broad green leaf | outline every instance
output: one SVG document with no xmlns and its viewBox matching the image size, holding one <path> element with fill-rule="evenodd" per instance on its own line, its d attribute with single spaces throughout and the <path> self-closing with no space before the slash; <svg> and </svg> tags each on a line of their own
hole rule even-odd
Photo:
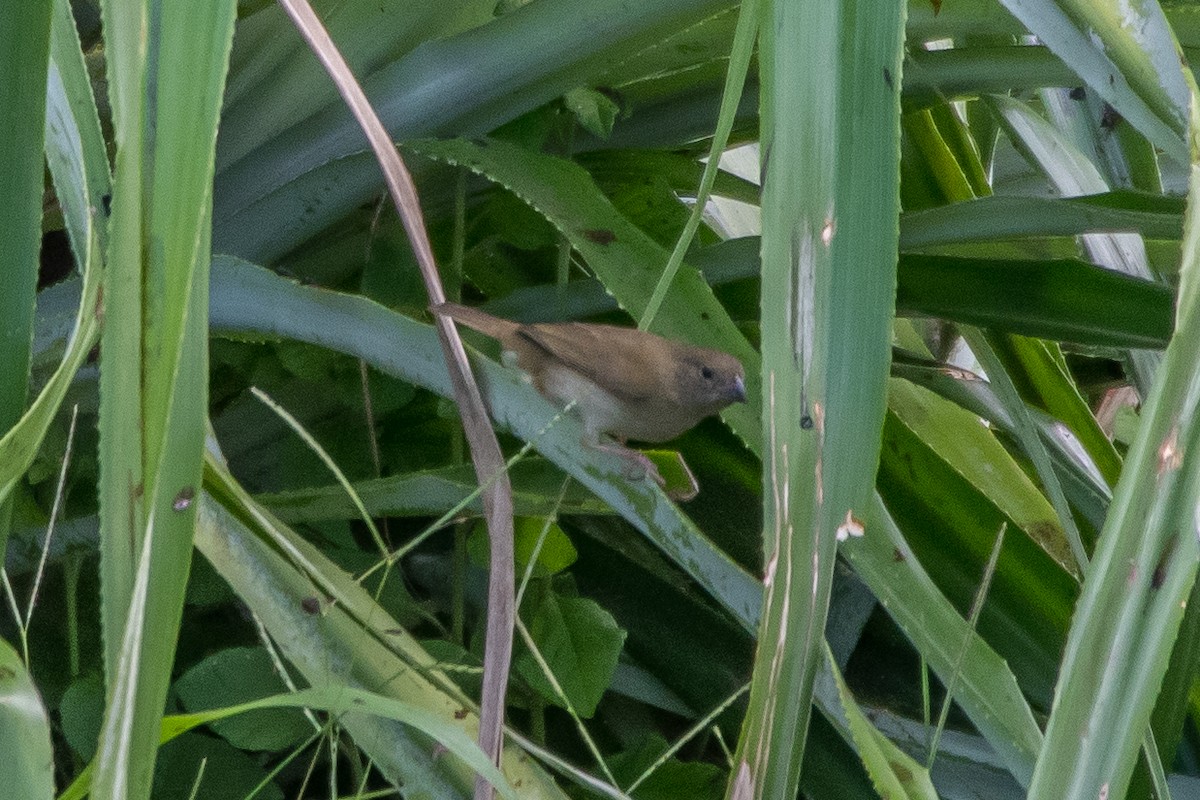
<svg viewBox="0 0 1200 800">
<path fill-rule="evenodd" d="M 67 2 L 56 2 L 51 29 L 51 56 L 45 114 L 46 123 L 45 140 L 46 156 L 83 280 L 70 306 L 75 310 L 60 363 L 17 423 L 0 437 L 0 498 L 4 497 L 33 461 L 71 383 L 98 337 L 103 312 L 99 304 L 101 277 L 101 248 L 105 238 L 101 196 L 109 186 L 107 161 L 90 85 Z M 42 184 L 39 153 L 38 188 Z"/>
<path fill-rule="evenodd" d="M 45 385 L 17 422 L 0 437 L 0 500 L 9 494 L 15 482 L 32 463 L 74 377 L 97 340 L 102 319 L 100 254 L 105 226 L 95 210 L 102 205 L 101 194 L 108 186 L 107 162 L 89 84 L 67 3 L 57 2 L 52 25 L 52 58 L 47 99 L 45 144 L 48 164 L 54 179 L 83 280 L 72 305 L 76 308 L 62 359 Z M 44 337 L 34 336 L 35 345 Z"/>
<path fill-rule="evenodd" d="M 649 736 L 636 747 L 619 754 L 610 761 L 610 765 L 621 786 L 629 786 L 640 777 L 644 778 L 630 794 L 640 800 L 673 800 L 680 797 L 693 798 L 697 800 L 718 800 L 722 795 L 724 780 L 723 771 L 712 764 L 697 762 L 685 762 L 672 757 L 658 764 L 670 744 L 658 736 Z M 655 770 L 645 777 L 645 771 L 651 767 Z"/>
<path fill-rule="evenodd" d="M 968 259 L 945 256 L 907 255 L 901 257 L 897 312 L 937 317 L 1042 338 L 1107 346 L 1154 348 L 1164 347 L 1172 332 L 1172 291 L 1165 286 L 1074 261 L 1032 261 Z"/>
<path fill-rule="evenodd" d="M 263 711 L 307 708 L 336 714 L 349 727 L 356 727 L 347 717 L 376 717 L 394 721 L 420 731 L 486 777 L 504 798 L 519 797 L 502 772 L 492 765 L 470 737 L 450 715 L 440 716 L 423 707 L 387 696 L 344 685 L 331 685 L 264 697 L 236 705 L 203 711 L 163 717 L 160 738 L 164 744 L 191 736 L 188 732 L 199 726 L 230 722 L 242 715 Z M 62 795 L 60 800 L 78 800 L 90 791 L 91 770 L 86 770 Z M 233 762 L 237 766 L 254 763 L 244 758 Z M 199 757 L 193 757 L 190 766 L 198 766 Z M 453 794 L 442 794 L 438 797 L 458 796 Z M 225 755 L 226 764 L 231 756 Z"/>
<path fill-rule="evenodd" d="M 1079 82 L 1078 76 L 1046 47 L 1024 44 L 1010 44 L 1011 33 L 998 40 L 976 39 L 977 30 L 959 35 L 954 47 L 911 51 L 906 54 L 903 105 L 906 112 L 927 108 L 952 100 L 973 98 L 982 93 L 998 93 L 1049 86 L 1068 86 Z M 913 32 L 915 18 L 931 6 L 927 3 L 910 1 L 910 36 Z M 947 12 L 964 16 L 971 13 L 968 9 L 977 2 L 944 6 Z M 1000 10 L 999 4 L 991 3 L 985 8 L 973 9 L 978 16 Z"/>
<path fill-rule="evenodd" d="M 1037 337 L 1100 346 L 1163 348 L 1173 329 L 1173 291 L 1162 284 L 1127 276 L 1077 260 L 1014 259 L 910 253 L 900 253 L 897 280 L 897 313 L 906 316 L 929 316 Z M 485 304 L 490 313 L 530 322 L 583 317 L 613 310 L 619 305 L 598 280 L 576 279 L 563 287 L 540 285 L 521 288 Z M 744 237 L 699 250 L 691 258 L 715 288 L 741 282 L 748 290 L 760 273 L 758 237 Z M 950 245 L 967 235 L 957 224 L 943 228 L 938 222 L 934 231 L 918 234 L 922 246 Z M 732 316 L 739 318 L 757 313 L 757 295 L 740 303 L 729 299 L 732 286 L 723 293 Z M 1090 229 L 1089 225 L 1063 225 L 1063 232 L 1080 233 Z M 1054 210 L 1028 210 L 1050 220 L 1059 217 Z M 941 207 L 937 210 L 974 206 L 983 199 Z M 1000 206 L 995 212 L 1004 218 L 1010 210 Z M 918 213 L 935 215 L 935 209 Z"/>
<path fill-rule="evenodd" d="M 885 409 L 894 312 L 900 185 L 900 80 L 906 7 L 900 2 L 870 4 L 763 2 L 760 20 L 761 146 L 764 155 L 761 311 L 762 366 L 764 602 L 749 701 L 726 797 L 791 798 L 796 794 L 807 734 L 815 675 L 821 663 L 837 543 L 847 529 L 862 528 L 857 518 L 872 497 Z"/>
<path fill-rule="evenodd" d="M 167 695 L 188 575 L 208 408 L 208 298 L 214 146 L 236 9 L 232 0 L 202 6 L 134 0 L 112 0 L 103 5 L 105 53 L 116 146 L 111 223 L 104 289 L 106 319 L 101 341 L 100 412 L 101 616 L 108 704 L 96 763 L 95 796 L 139 800 L 150 797 L 160 720 Z"/>
<path fill-rule="evenodd" d="M 1068 572 L 1074 572 L 1074 561 L 1053 508 L 1029 478 L 976 416 L 906 381 L 894 379 L 890 382 L 889 407 L 899 421 L 910 429 L 912 433 L 956 470 Z"/>
<path fill-rule="evenodd" d="M 1017 149 L 1044 174 L 1057 192 L 1067 196 L 1088 195 L 1108 190 L 1110 185 L 1095 163 L 1065 134 L 1037 113 L 1027 104 L 1013 98 L 991 95 L 986 102 Z M 1109 269 L 1139 278 L 1148 279 L 1153 277 L 1149 264 L 1143 239 L 1135 234 L 1094 233 L 1081 236 L 1081 244 L 1092 261 Z M 1134 349 L 1128 355 L 1133 368 L 1134 383 L 1142 394 L 1146 396 L 1160 361 L 1160 354 Z"/>
<path fill-rule="evenodd" d="M 231 647 L 209 655 L 186 672 L 175 682 L 173 689 L 187 711 L 199 712 L 223 705 L 233 705 L 284 692 L 286 688 L 267 653 L 260 647 Z M 211 723 L 212 728 L 238 750 L 264 751 L 282 750 L 299 743 L 314 732 L 312 725 L 298 712 L 250 712 Z"/>
<path fill-rule="evenodd" d="M 74 326 L 63 358 L 49 380 L 18 422 L 0 438 L 0 499 L 8 495 L 14 484 L 33 462 L 40 446 L 76 374 L 99 337 L 101 320 L 98 311 L 98 299 L 100 295 L 101 269 L 95 262 L 98 258 L 93 249 L 86 273 Z"/>
<path fill-rule="evenodd" d="M 268 769 L 249 754 L 236 749 L 221 739 L 194 733 L 183 733 L 162 745 L 157 765 L 153 791 L 155 800 L 191 800 L 202 797 L 245 797 L 255 791 L 254 797 L 263 800 L 284 800 L 284 795 L 277 784 L 269 779 Z"/>
<path fill-rule="evenodd" d="M 344 685 L 327 685 L 285 694 L 275 695 L 229 707 L 166 718 L 163 725 L 163 737 L 172 737 L 199 724 L 207 724 L 256 710 L 290 708 L 311 708 L 330 712 L 343 717 L 350 715 L 371 715 L 397 721 L 420 731 L 440 744 L 472 768 L 485 776 L 504 798 L 517 798 L 517 794 L 501 772 L 489 762 L 466 731 L 450 717 L 437 715 L 422 707 L 386 696 Z"/>
<path fill-rule="evenodd" d="M 878 489 L 906 541 L 941 591 L 959 608 L 966 609 L 974 597 L 995 537 L 1002 524 L 1014 525 L 988 498 L 895 418 L 890 416 L 884 431 L 883 457 L 878 478 Z M 1054 673 L 1079 584 L 1030 537 L 1008 535 L 978 627 L 996 651 L 1010 663 L 1025 692 L 1041 706 L 1049 703 Z"/>
<path fill-rule="evenodd" d="M 0 238 L 6 243 L 0 252 L 0 275 L 5 276 L 5 289 L 0 294 L 0 431 L 9 431 L 25 413 L 29 386 L 32 335 L 41 237 L 41 194 L 44 172 L 43 143 L 52 2 L 37 0 L 6 8 L 5 22 L 0 31 L 0 122 L 6 132 L 6 156 L 0 160 L 0 192 L 5 199 L 0 205 Z M 11 506 L 2 500 L 10 488 L 9 481 L 0 481 L 0 562 L 4 554 L 10 526 Z M 33 452 L 19 454 L 18 458 L 32 460 Z"/>
<path fill-rule="evenodd" d="M 96 250 L 98 258 L 104 251 L 108 239 L 106 196 L 111 200 L 111 180 L 107 153 L 92 88 L 69 3 L 65 0 L 55 0 L 52 21 L 51 60 L 48 80 L 45 141 L 46 157 L 79 272 L 85 273 L 85 261 L 90 250 Z"/>
<path fill-rule="evenodd" d="M 1097 467 L 1072 433 L 1062 423 L 1037 409 L 1029 408 L 1029 412 L 1043 442 L 1049 450 L 1061 482 L 1073 505 L 1092 526 L 1098 529 L 1103 525 L 1112 491 Z M 901 352 L 893 362 L 893 375 L 926 388 L 966 409 L 991 424 L 996 431 L 1014 436 L 1015 427 L 1008 409 L 999 399 L 990 384 L 979 376 L 966 370 Z"/>
<path fill-rule="evenodd" d="M 34 682 L 17 652 L 6 641 L 0 640 L 0 775 L 4 777 L 5 792 L 25 800 L 48 800 L 54 796 L 54 761 L 50 738 L 50 721 Z"/>
<path fill-rule="evenodd" d="M 704 167 L 692 152 L 671 152 L 656 150 L 615 149 L 580 153 L 574 159 L 591 173 L 602 189 L 613 185 L 644 182 L 648 174 L 662 177 L 674 192 L 685 197 L 694 195 L 702 177 Z M 760 197 L 759 187 L 753 183 L 720 169 L 715 177 L 712 191 L 715 195 L 757 205 Z"/>
<path fill-rule="evenodd" d="M 994 336 L 990 339 L 1004 361 L 1008 372 L 1018 385 L 1023 397 L 1030 406 L 1043 409 L 1065 426 L 1081 444 L 1104 479 L 1111 486 L 1115 484 L 1121 470 L 1121 458 L 1097 421 L 1091 409 L 1081 395 L 1069 371 L 1061 349 L 1056 344 L 1015 336 Z"/>
<path fill-rule="evenodd" d="M 324 109 L 325 113 L 343 111 L 342 103 L 321 64 L 312 54 L 281 7 L 273 5 L 240 22 L 231 57 L 230 77 L 222 119 L 222 136 L 218 146 L 217 172 L 222 171 L 250 152 L 284 133 L 287 129 Z M 327 0 L 313 4 L 350 67 L 362 79 L 440 33 L 467 6 L 478 5 L 477 0 L 453 0 L 435 3 L 409 3 L 402 0 L 334 2 Z"/>
<path fill-rule="evenodd" d="M 537 547 L 537 558 L 533 565 L 531 578 L 545 578 L 567 569 L 577 558 L 577 553 L 564 531 L 556 524 L 547 524 L 546 520 L 534 517 L 516 517 L 514 521 L 514 551 L 518 581 L 529 565 Z M 468 539 L 468 552 L 476 563 L 486 569 L 489 562 L 487 534 L 481 527 L 475 527 Z"/>
<path fill-rule="evenodd" d="M 362 84 L 388 130 L 399 142 L 446 133 L 478 137 L 586 83 L 584 76 L 619 68 L 632 58 L 661 47 L 666 55 L 681 55 L 675 35 L 732 7 L 730 0 L 683 0 L 666 5 L 655 3 L 614 6 L 607 0 L 553 0 L 527 4 L 486 24 L 422 45 L 367 77 Z M 373 160 L 353 156 L 363 151 L 362 135 L 346 110 L 335 106 L 271 139 L 220 174 L 215 185 L 215 249 L 259 261 L 272 260 L 361 203 L 383 184 Z"/>
<path fill-rule="evenodd" d="M 534 641 L 574 711 L 584 718 L 592 717 L 601 698 L 610 685 L 626 634 L 617 625 L 613 617 L 594 601 L 586 598 L 564 597 L 552 591 L 546 593 L 532 615 L 529 626 Z M 515 668 L 549 702 L 566 707 L 532 656 L 526 653 L 516 657 Z"/>
<path fill-rule="evenodd" d="M 64 737 L 79 758 L 85 761 L 90 760 L 95 754 L 104 708 L 104 687 L 102 678 L 97 675 L 89 675 L 73 681 L 61 698 L 58 709 Z"/>
<path fill-rule="evenodd" d="M 1148 238 L 1177 239 L 1181 237 L 1184 204 L 1180 198 L 1123 190 L 1101 194 L 1064 198 L 993 196 L 907 213 L 901 217 L 900 248 L 907 249 L 943 246 L 951 243 L 1040 236 L 1071 236 L 1091 231 L 1138 231 Z"/>
</svg>

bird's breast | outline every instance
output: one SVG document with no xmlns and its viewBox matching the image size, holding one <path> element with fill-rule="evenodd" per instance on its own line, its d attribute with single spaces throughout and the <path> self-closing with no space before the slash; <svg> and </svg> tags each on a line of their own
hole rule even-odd
<svg viewBox="0 0 1200 800">
<path fill-rule="evenodd" d="M 619 397 L 580 373 L 560 364 L 544 370 L 538 381 L 541 393 L 562 407 L 574 402 L 575 411 L 582 420 L 590 438 L 598 438 L 600 434 L 607 434 L 621 440 L 629 439 L 650 442 L 661 442 L 674 438 L 698 422 L 696 415 L 672 402 L 659 399 L 632 400 Z"/>
</svg>

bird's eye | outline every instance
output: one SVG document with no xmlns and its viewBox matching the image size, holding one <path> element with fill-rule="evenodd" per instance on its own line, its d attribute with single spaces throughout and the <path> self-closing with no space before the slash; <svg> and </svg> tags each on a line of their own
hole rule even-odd
<svg viewBox="0 0 1200 800">
<path fill-rule="evenodd" d="M 704 366 L 706 367 L 702 367 L 701 372 L 702 377 L 707 380 L 711 380 L 714 376 L 714 372 L 710 367 Z"/>
</svg>

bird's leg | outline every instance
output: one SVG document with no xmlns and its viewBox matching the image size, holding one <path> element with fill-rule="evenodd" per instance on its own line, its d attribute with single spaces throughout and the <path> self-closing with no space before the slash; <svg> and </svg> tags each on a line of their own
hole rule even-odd
<svg viewBox="0 0 1200 800">
<path fill-rule="evenodd" d="M 604 443 L 598 439 L 594 440 L 584 438 L 583 443 L 587 446 L 616 455 L 623 459 L 626 463 L 625 477 L 630 480 L 638 480 L 648 477 L 661 487 L 665 488 L 666 484 L 653 461 L 643 453 L 627 446 L 624 442 L 619 440 L 613 444 Z"/>
<path fill-rule="evenodd" d="M 611 453 L 620 457 L 628 467 L 624 477 L 630 480 L 640 480 L 648 477 L 664 490 L 669 498 L 678 502 L 684 502 L 694 499 L 699 491 L 699 486 L 694 475 L 680 454 L 673 453 L 685 483 L 669 485 L 652 459 L 642 451 L 629 447 L 622 439 L 610 444 L 584 438 L 582 441 L 585 446 Z"/>
</svg>

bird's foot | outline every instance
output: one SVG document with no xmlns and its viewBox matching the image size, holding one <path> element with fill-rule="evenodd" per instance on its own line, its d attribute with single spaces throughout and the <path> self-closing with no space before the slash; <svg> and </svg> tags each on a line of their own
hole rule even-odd
<svg viewBox="0 0 1200 800">
<path fill-rule="evenodd" d="M 642 452 L 622 444 L 594 443 L 590 445 L 599 450 L 613 454 L 621 458 L 625 464 L 624 477 L 630 480 L 638 480 L 649 478 L 665 489 L 666 484 L 653 461 Z"/>
<path fill-rule="evenodd" d="M 699 486 L 692 472 L 678 452 L 670 451 L 654 451 L 656 455 L 663 456 L 672 480 L 668 482 L 663 476 L 654 460 L 645 453 L 622 444 L 594 443 L 594 447 L 621 457 L 626 466 L 623 476 L 632 481 L 650 479 L 666 492 L 669 498 L 676 501 L 687 501 L 692 499 L 698 494 Z"/>
</svg>

